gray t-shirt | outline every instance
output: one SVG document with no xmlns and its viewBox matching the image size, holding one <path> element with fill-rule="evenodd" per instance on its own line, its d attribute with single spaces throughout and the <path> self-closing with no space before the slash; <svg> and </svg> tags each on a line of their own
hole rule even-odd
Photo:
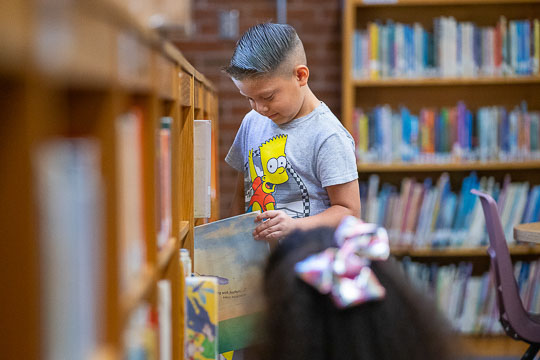
<svg viewBox="0 0 540 360">
<path fill-rule="evenodd" d="M 317 108 L 307 115 L 283 125 L 277 125 L 270 119 L 252 110 L 244 118 L 234 141 L 225 160 L 230 165 L 237 170 L 244 172 L 244 182 L 246 211 L 277 209 L 284 211 L 293 218 L 315 215 L 330 207 L 330 202 L 325 187 L 349 182 L 358 178 L 354 149 L 354 140 L 327 106 L 322 102 Z"/>
</svg>

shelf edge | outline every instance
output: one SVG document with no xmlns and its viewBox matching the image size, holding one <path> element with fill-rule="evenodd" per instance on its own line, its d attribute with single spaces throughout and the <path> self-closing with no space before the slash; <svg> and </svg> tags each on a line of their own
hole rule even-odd
<svg viewBox="0 0 540 360">
<path fill-rule="evenodd" d="M 394 248 L 391 249 L 391 254 L 397 257 L 402 257 L 406 256 L 415 257 L 437 257 L 442 258 L 457 257 L 455 258 L 464 257 L 487 257 L 487 246 L 474 248 L 454 248 L 450 247 L 448 248 L 434 249 L 428 248 L 416 249 Z M 509 247 L 510 255 L 514 256 L 521 255 L 540 255 L 540 246 L 522 245 L 514 245 L 516 246 Z"/>
<path fill-rule="evenodd" d="M 121 321 L 123 325 L 140 302 L 148 297 L 152 287 L 155 283 L 157 274 L 155 268 L 149 265 L 145 265 L 141 270 L 135 281 L 130 286 L 126 294 L 120 297 Z"/>
<path fill-rule="evenodd" d="M 530 160 L 526 161 L 504 162 L 493 161 L 487 162 L 470 162 L 434 163 L 407 163 L 399 162 L 386 164 L 376 163 L 357 163 L 357 170 L 360 172 L 406 172 L 453 171 L 471 171 L 494 170 L 517 170 L 540 169 L 540 160 Z"/>
<path fill-rule="evenodd" d="M 158 270 L 160 274 L 163 274 L 168 266 L 172 258 L 175 254 L 179 248 L 179 243 L 177 239 L 172 236 L 164 245 L 160 251 L 158 255 Z"/>
</svg>

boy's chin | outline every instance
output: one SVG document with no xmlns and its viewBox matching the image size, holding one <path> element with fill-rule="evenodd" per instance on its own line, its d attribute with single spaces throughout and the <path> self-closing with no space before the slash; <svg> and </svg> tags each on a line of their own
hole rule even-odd
<svg viewBox="0 0 540 360">
<path fill-rule="evenodd" d="M 274 116 L 268 116 L 268 118 L 278 125 L 283 125 L 293 120 L 283 116 L 282 116 L 278 114 Z"/>
</svg>

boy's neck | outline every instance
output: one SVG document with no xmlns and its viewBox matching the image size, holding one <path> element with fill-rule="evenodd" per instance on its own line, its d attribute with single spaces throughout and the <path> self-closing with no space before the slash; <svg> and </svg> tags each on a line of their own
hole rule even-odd
<svg viewBox="0 0 540 360">
<path fill-rule="evenodd" d="M 316 109 L 320 104 L 320 102 L 307 85 L 306 86 L 306 92 L 303 103 L 300 109 L 300 110 L 293 120 L 307 115 Z"/>
</svg>

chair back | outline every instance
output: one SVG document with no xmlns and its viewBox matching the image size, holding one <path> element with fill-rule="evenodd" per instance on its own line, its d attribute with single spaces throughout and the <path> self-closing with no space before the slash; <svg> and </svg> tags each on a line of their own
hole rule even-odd
<svg viewBox="0 0 540 360">
<path fill-rule="evenodd" d="M 540 342 L 539 326 L 531 321 L 527 312 L 523 307 L 514 273 L 510 255 L 498 211 L 497 202 L 489 195 L 473 189 L 471 193 L 479 196 L 483 210 L 490 244 L 488 250 L 491 262 L 491 271 L 497 291 L 497 303 L 499 307 L 500 319 L 504 329 L 509 335 L 515 338 L 516 333 L 519 337 L 528 342 Z"/>
</svg>

